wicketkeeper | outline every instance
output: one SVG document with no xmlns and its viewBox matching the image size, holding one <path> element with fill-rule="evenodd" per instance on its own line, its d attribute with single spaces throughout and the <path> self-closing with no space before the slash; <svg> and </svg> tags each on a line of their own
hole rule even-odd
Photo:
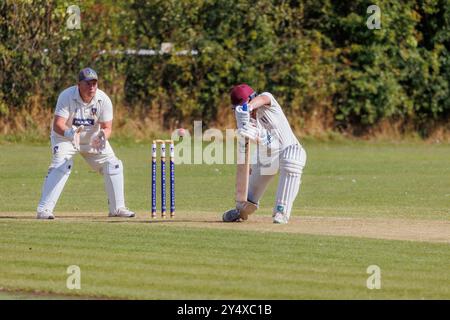
<svg viewBox="0 0 450 320">
<path fill-rule="evenodd" d="M 242 84 L 234 87 L 230 95 L 236 118 L 239 135 L 250 139 L 258 145 L 257 159 L 251 167 L 248 188 L 248 196 L 247 201 L 236 203 L 236 208 L 229 210 L 223 214 L 223 221 L 232 222 L 246 220 L 250 214 L 257 210 L 261 199 L 268 185 L 279 171 L 280 175 L 273 213 L 273 222 L 279 224 L 285 224 L 289 221 L 294 201 L 299 191 L 302 173 L 306 162 L 306 152 L 294 134 L 282 109 L 271 93 L 265 92 L 259 95 L 247 84 Z M 242 108 L 243 104 L 247 104 L 247 108 Z"/>
<path fill-rule="evenodd" d="M 115 155 L 108 141 L 112 131 L 113 109 L 111 100 L 103 91 L 97 88 L 98 82 L 98 77 L 95 71 L 90 68 L 85 68 L 78 74 L 78 84 L 62 91 L 58 98 L 51 132 L 52 160 L 42 190 L 42 195 L 37 210 L 37 219 L 54 219 L 53 211 L 73 167 L 73 156 L 80 153 L 92 169 L 103 175 L 109 206 L 109 216 L 116 217 L 134 217 L 135 213 L 125 207 L 123 168 L 122 162 Z"/>
</svg>

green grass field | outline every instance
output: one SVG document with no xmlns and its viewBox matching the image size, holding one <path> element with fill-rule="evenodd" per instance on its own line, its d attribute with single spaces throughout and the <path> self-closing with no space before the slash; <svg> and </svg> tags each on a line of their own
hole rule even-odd
<svg viewBox="0 0 450 320">
<path fill-rule="evenodd" d="M 102 177 L 90 170 L 81 157 L 77 157 L 74 168 L 55 212 L 57 219 L 53 221 L 38 221 L 34 219 L 41 187 L 50 159 L 49 146 L 0 144 L 0 299 L 79 297 L 152 299 L 450 299 L 450 227 L 450 146 L 440 144 L 402 143 L 326 142 L 308 141 L 305 146 L 309 155 L 300 193 L 295 204 L 291 224 L 284 226 L 272 225 L 270 217 L 276 189 L 276 180 L 268 189 L 257 214 L 245 223 L 225 224 L 220 222 L 222 212 L 233 205 L 234 183 L 234 165 L 180 165 L 176 167 L 177 218 L 173 221 L 150 220 L 150 147 L 144 144 L 120 146 L 112 142 L 117 155 L 124 163 L 127 206 L 137 212 L 137 218 L 128 220 L 107 218 L 106 198 Z M 381 290 L 370 290 L 366 287 L 367 269 L 371 264 L 381 267 Z M 81 268 L 81 290 L 70 290 L 66 288 L 67 268 L 72 264 Z M 369 227 L 376 222 L 391 228 L 391 236 L 364 233 L 356 223 L 362 221 Z M 348 220 L 348 228 L 342 232 L 333 224 L 323 224 L 321 233 L 316 233 L 308 224 L 318 220 L 339 222 L 342 229 Z M 407 227 L 413 224 L 429 232 L 423 234 Z M 403 232 L 405 240 L 391 240 Z M 436 242 L 430 235 L 440 236 Z"/>
</svg>

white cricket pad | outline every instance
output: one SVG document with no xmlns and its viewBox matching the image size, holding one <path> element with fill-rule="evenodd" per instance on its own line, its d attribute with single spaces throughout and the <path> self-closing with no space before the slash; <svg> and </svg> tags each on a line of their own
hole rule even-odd
<svg viewBox="0 0 450 320">
<path fill-rule="evenodd" d="M 286 222 L 289 220 L 293 204 L 299 191 L 301 181 L 301 177 L 306 161 L 306 153 L 302 147 L 298 145 L 293 145 L 283 150 L 280 161 L 280 175 L 275 205 L 273 211 L 274 217 L 279 213 L 285 214 Z"/>
<path fill-rule="evenodd" d="M 73 159 L 64 159 L 63 161 L 50 168 L 47 176 L 44 182 L 42 189 L 42 193 L 40 201 L 38 205 L 37 211 L 40 212 L 48 211 L 48 212 L 52 213 L 61 194 L 66 182 L 70 175 L 73 164 Z"/>
<path fill-rule="evenodd" d="M 125 207 L 124 192 L 124 185 L 123 168 L 122 161 L 116 158 L 114 158 L 104 163 L 103 168 L 103 173 L 105 185 L 105 189 L 108 196 L 109 214 L 116 212 L 117 209 Z"/>
</svg>

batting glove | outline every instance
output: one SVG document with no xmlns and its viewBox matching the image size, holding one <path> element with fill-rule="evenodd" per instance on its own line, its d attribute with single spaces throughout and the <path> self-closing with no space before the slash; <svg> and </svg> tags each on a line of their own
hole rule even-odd
<svg viewBox="0 0 450 320">
<path fill-rule="evenodd" d="M 246 127 L 250 122 L 250 112 L 246 111 L 243 110 L 242 106 L 237 106 L 235 109 L 235 114 L 237 126 L 238 129 L 242 129 Z"/>
<path fill-rule="evenodd" d="M 242 128 L 237 130 L 237 133 L 241 136 L 249 139 L 252 141 L 257 142 L 258 140 L 259 135 L 259 131 L 257 127 L 253 125 L 249 122 L 249 123 L 245 125 L 246 126 Z"/>
<path fill-rule="evenodd" d="M 238 134 L 243 137 L 247 138 L 256 143 L 267 146 L 271 146 L 270 145 L 273 139 L 269 132 L 265 129 L 259 126 L 258 126 L 256 122 L 251 121 L 245 128 L 239 129 L 237 131 Z"/>
</svg>

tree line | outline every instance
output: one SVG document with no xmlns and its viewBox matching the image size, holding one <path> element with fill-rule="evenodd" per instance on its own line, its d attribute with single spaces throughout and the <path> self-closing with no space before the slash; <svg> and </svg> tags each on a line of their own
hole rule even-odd
<svg viewBox="0 0 450 320">
<path fill-rule="evenodd" d="M 0 3 L 0 117 L 3 123 L 17 121 L 16 116 L 35 108 L 45 111 L 53 110 L 59 92 L 67 86 L 75 83 L 78 71 L 86 65 L 96 69 L 101 79 L 101 87 L 112 96 L 114 103 L 127 111 L 127 117 L 138 119 L 149 117 L 168 129 L 202 119 L 206 126 L 226 126 L 230 120 L 228 92 L 234 84 L 247 82 L 258 91 L 272 91 L 297 130 L 335 130 L 361 135 L 384 123 L 397 125 L 400 130 L 415 131 L 426 137 L 438 126 L 448 126 L 450 103 L 450 0 L 431 0 L 377 1 L 378 15 L 367 9 L 375 3 L 361 0 L 347 1 L 315 0 L 292 1 L 280 0 L 194 0 L 72 1 L 52 0 L 17 1 L 5 0 Z"/>
</svg>

